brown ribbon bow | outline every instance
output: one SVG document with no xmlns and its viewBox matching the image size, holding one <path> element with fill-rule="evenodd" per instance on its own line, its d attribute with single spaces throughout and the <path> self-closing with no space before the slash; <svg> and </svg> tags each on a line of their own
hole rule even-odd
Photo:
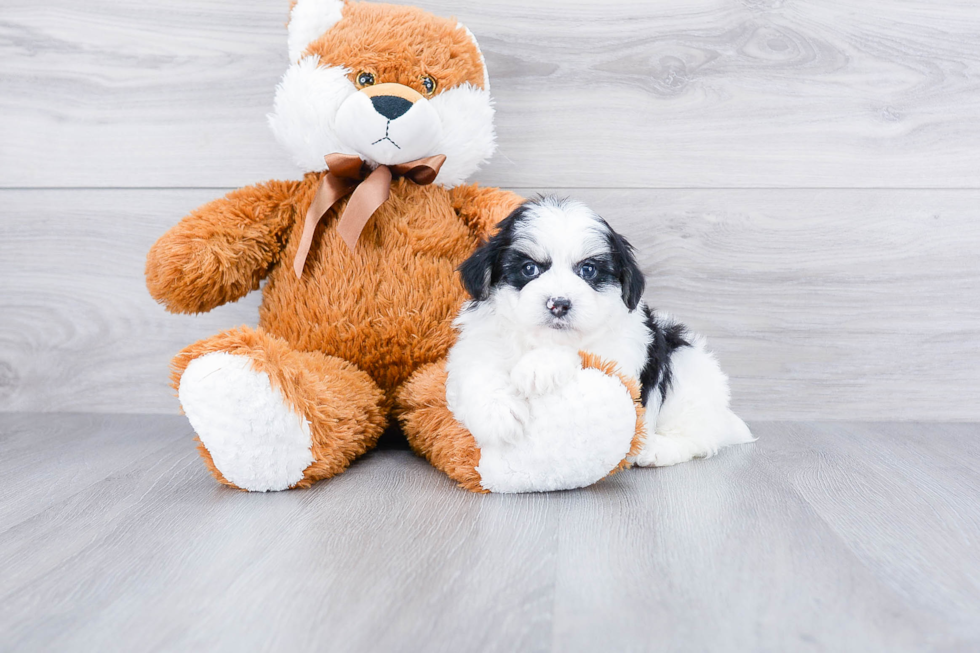
<svg viewBox="0 0 980 653">
<path fill-rule="evenodd" d="M 294 271 L 299 279 L 302 275 L 316 226 L 329 209 L 340 199 L 352 191 L 351 197 L 337 226 L 337 231 L 353 252 L 362 230 L 372 215 L 388 198 L 392 179 L 404 177 L 420 185 L 427 185 L 433 182 L 446 159 L 445 155 L 436 155 L 390 166 L 380 165 L 372 171 L 359 156 L 335 153 L 324 156 L 329 171 L 323 177 L 306 215 L 304 227 L 294 262 Z"/>
</svg>

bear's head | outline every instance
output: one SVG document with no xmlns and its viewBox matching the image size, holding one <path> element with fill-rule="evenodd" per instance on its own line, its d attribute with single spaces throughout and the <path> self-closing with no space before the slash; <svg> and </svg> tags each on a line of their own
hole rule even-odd
<svg viewBox="0 0 980 653">
<path fill-rule="evenodd" d="M 447 156 L 435 182 L 449 187 L 464 182 L 495 150 L 492 104 L 484 59 L 471 32 L 455 20 L 438 17 L 414 7 L 336 0 L 293 0 L 288 27 L 289 55 L 292 63 L 278 86 L 270 125 L 276 137 L 305 171 L 325 170 L 324 155 L 336 152 L 357 155 L 370 164 L 392 165 L 439 154 Z"/>
</svg>

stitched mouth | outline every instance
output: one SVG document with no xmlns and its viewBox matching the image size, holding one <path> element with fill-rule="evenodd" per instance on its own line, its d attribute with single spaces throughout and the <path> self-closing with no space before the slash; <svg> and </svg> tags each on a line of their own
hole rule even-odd
<svg viewBox="0 0 980 653">
<path fill-rule="evenodd" d="M 384 141 L 388 141 L 398 149 L 401 149 L 399 145 L 392 140 L 389 136 L 389 132 L 391 120 L 389 119 L 386 124 L 385 132 L 385 136 L 373 142 L 372 145 L 374 145 Z"/>
</svg>

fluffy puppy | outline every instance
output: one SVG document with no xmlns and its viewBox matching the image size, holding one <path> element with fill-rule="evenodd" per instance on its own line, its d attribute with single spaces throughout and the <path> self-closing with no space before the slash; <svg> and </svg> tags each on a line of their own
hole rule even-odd
<svg viewBox="0 0 980 653">
<path fill-rule="evenodd" d="M 634 462 L 644 466 L 665 466 L 715 454 L 721 446 L 753 441 L 748 428 L 729 408 L 729 385 L 714 356 L 705 349 L 704 339 L 646 306 L 642 299 L 645 279 L 635 260 L 631 245 L 599 216 L 578 201 L 546 197 L 525 203 L 500 223 L 498 232 L 459 267 L 463 282 L 471 297 L 454 323 L 460 336 L 448 356 L 447 402 L 456 419 L 468 429 L 481 447 L 518 442 L 535 434 L 527 431 L 530 404 L 536 397 L 555 390 L 581 370 L 580 350 L 616 363 L 621 372 L 640 380 L 646 423 L 646 442 Z"/>
</svg>

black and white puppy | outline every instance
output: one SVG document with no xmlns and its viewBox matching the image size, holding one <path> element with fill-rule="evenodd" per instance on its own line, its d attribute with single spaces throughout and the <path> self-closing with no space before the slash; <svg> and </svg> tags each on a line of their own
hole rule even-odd
<svg viewBox="0 0 980 653">
<path fill-rule="evenodd" d="M 645 466 L 670 465 L 712 455 L 722 446 L 753 441 L 748 428 L 730 409 L 728 380 L 700 337 L 644 305 L 644 277 L 635 260 L 631 245 L 592 210 L 574 200 L 546 197 L 525 203 L 499 224 L 499 231 L 460 267 L 463 282 L 471 297 L 455 321 L 459 336 L 448 357 L 447 403 L 455 416 L 472 433 L 481 447 L 511 445 L 536 437 L 540 424 L 531 425 L 535 397 L 553 392 L 583 370 L 578 351 L 588 351 L 617 364 L 620 371 L 639 380 L 646 409 L 646 442 L 635 463 Z M 569 400 L 574 404 L 589 400 L 587 389 Z M 609 402 L 604 399 L 595 405 L 598 411 Z"/>
</svg>

